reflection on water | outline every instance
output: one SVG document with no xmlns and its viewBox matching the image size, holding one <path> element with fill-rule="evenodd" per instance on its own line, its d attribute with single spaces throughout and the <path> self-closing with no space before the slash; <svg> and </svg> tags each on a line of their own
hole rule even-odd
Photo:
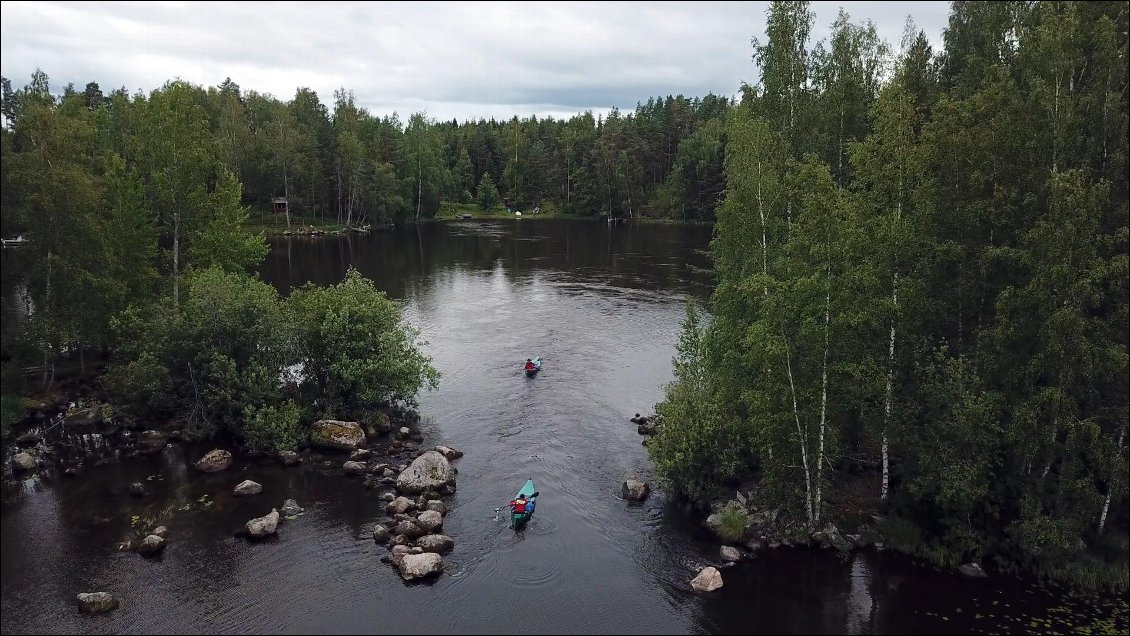
<svg viewBox="0 0 1130 636">
<path fill-rule="evenodd" d="M 672 226 L 623 226 L 561 221 L 430 223 L 381 234 L 275 241 L 261 275 L 284 292 L 307 282 L 336 283 L 352 265 L 404 305 L 406 319 L 420 329 L 425 349 L 443 375 L 439 390 L 419 396 L 426 441 L 460 448 L 459 483 L 443 527 L 457 545 L 445 560 L 447 573 L 432 584 L 408 586 L 379 557 L 388 552 L 369 538 L 383 507 L 376 492 L 340 475 L 340 464 L 289 469 L 242 459 L 224 473 L 202 475 L 186 467 L 207 448 L 172 446 L 155 456 L 95 467 L 99 445 L 87 439 L 91 459 L 80 478 L 62 481 L 25 480 L 5 496 L 0 511 L 0 630 L 4 633 L 824 633 L 912 633 L 1016 630 L 1012 618 L 1046 611 L 1056 598 L 1034 588 L 922 569 L 892 555 L 783 550 L 723 572 L 726 586 L 714 595 L 696 596 L 687 585 L 698 568 L 717 559 L 718 544 L 707 541 L 686 511 L 657 494 L 640 506 L 620 500 L 619 485 L 628 476 L 656 481 L 630 415 L 650 410 L 668 380 L 686 299 L 706 299 L 711 281 L 694 268 L 707 268 L 708 228 Z M 308 512 L 283 523 L 274 541 L 252 544 L 232 536 L 248 519 L 264 514 L 290 497 Z M 147 528 L 161 522 L 170 529 L 169 546 L 158 560 L 116 550 L 119 540 L 134 531 L 135 515 Z M 496 511 L 530 477 L 541 491 L 537 513 L 523 532 L 514 532 Z M 123 598 L 123 607 L 108 616 L 80 616 L 73 603 L 76 592 L 107 590 Z M 1009 603 L 1008 620 L 972 619 L 967 608 Z M 233 498 L 232 487 L 248 477 L 264 485 L 261 496 Z M 544 367 L 535 378 L 526 378 L 520 363 L 538 354 Z M 139 500 L 126 494 L 132 481 L 143 481 L 150 494 Z"/>
</svg>

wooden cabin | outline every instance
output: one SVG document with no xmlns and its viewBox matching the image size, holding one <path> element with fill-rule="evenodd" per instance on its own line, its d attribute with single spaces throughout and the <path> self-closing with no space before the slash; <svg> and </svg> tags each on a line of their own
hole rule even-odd
<svg viewBox="0 0 1130 636">
<path fill-rule="evenodd" d="M 273 212 L 277 214 L 286 214 L 288 211 L 288 200 L 284 197 L 272 197 L 273 208 Z"/>
</svg>

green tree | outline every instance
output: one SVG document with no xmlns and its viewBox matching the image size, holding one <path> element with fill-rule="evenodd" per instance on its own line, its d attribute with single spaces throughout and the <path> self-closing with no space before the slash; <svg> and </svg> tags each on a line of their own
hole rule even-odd
<svg viewBox="0 0 1130 636">
<path fill-rule="evenodd" d="M 484 172 L 480 180 L 477 190 L 477 201 L 481 209 L 488 212 L 497 209 L 501 203 L 501 198 L 489 174 Z"/>
<path fill-rule="evenodd" d="M 401 403 L 412 404 L 421 386 L 435 387 L 440 376 L 416 345 L 417 332 L 402 322 L 400 307 L 355 270 L 350 269 L 341 283 L 330 287 L 308 285 L 293 292 L 287 301 L 288 315 L 298 331 L 299 357 L 303 370 L 302 392 L 310 403 L 314 403 L 322 415 L 338 417 L 365 417 L 377 408 Z"/>
</svg>

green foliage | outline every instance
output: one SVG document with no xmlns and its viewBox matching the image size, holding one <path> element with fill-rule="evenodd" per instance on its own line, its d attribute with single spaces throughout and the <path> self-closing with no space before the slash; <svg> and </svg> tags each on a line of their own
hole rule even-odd
<svg viewBox="0 0 1130 636">
<path fill-rule="evenodd" d="M 492 211 L 498 208 L 501 204 L 502 200 L 489 174 L 483 173 L 478 186 L 476 201 L 481 209 L 485 211 Z"/>
<path fill-rule="evenodd" d="M 416 345 L 417 331 L 402 322 L 399 305 L 389 299 L 358 272 L 351 268 L 342 282 L 334 286 L 322 288 L 308 285 L 293 292 L 287 301 L 289 321 L 295 328 L 304 377 L 302 392 L 316 406 L 319 414 L 346 417 L 380 406 L 414 402 L 415 395 L 422 386 L 435 388 L 440 374 L 430 365 L 430 358 L 421 353 Z"/>
<path fill-rule="evenodd" d="M 118 339 L 110 380 L 126 399 L 131 415 L 138 418 L 184 417 L 198 435 L 240 435 L 245 409 L 276 403 L 281 397 L 280 371 L 293 357 L 293 332 L 283 319 L 280 303 L 273 288 L 246 276 L 211 268 L 190 275 L 187 300 L 179 309 L 167 303 L 157 303 L 143 311 L 131 310 L 114 321 Z"/>
<path fill-rule="evenodd" d="M 200 221 L 202 227 L 189 248 L 189 260 L 196 267 L 202 268 L 217 267 L 226 271 L 243 272 L 257 266 L 267 254 L 268 247 L 263 236 L 250 234 L 243 227 L 249 216 L 249 210 L 241 204 L 241 186 L 235 175 L 229 171 L 222 170 L 217 188 L 209 196 Z"/>
<path fill-rule="evenodd" d="M 252 449 L 268 452 L 291 451 L 297 450 L 303 430 L 301 424 L 304 415 L 303 409 L 290 400 L 278 406 L 269 405 L 258 408 L 251 406 L 245 408 L 242 436 L 244 440 Z"/>
<path fill-rule="evenodd" d="M 24 417 L 26 412 L 21 403 L 21 399 L 18 395 L 5 393 L 0 395 L 0 436 L 5 436 L 11 431 L 11 427 L 17 422 Z"/>
<path fill-rule="evenodd" d="M 718 535 L 725 543 L 737 543 L 741 541 L 745 532 L 746 525 L 749 519 L 747 513 L 737 502 L 731 501 L 718 512 Z"/>
<path fill-rule="evenodd" d="M 664 400 L 655 406 L 661 425 L 647 447 L 657 474 L 672 491 L 699 503 L 705 503 L 718 494 L 722 480 L 738 474 L 749 454 L 749 442 L 725 415 L 713 392 L 705 364 L 704 333 L 693 305 L 688 304 L 677 356 L 673 361 L 675 368 L 675 380 L 666 387 Z"/>
<path fill-rule="evenodd" d="M 726 115 L 725 191 L 712 246 L 717 280 L 709 328 L 693 330 L 704 354 L 687 357 L 685 331 L 675 378 L 658 408 L 665 422 L 649 450 L 670 491 L 702 499 L 739 474 L 756 476 L 761 497 L 814 526 L 833 497 L 859 479 L 843 468 L 869 459 L 885 473 L 861 476 L 884 487 L 885 534 L 890 545 L 947 566 L 971 558 L 990 558 L 1005 571 L 1037 571 L 1071 580 L 1125 586 L 1126 554 L 1096 556 L 1107 537 L 1124 535 L 1127 516 L 1128 310 L 1127 78 L 1124 6 L 1113 3 L 954 3 L 944 53 L 935 57 L 925 36 L 909 24 L 897 59 L 889 60 L 871 25 L 854 25 L 841 12 L 827 41 L 810 48 L 811 13 L 808 2 L 773 2 L 768 10 L 767 40 L 754 42 L 761 84 L 744 89 L 742 104 Z M 688 166 L 708 166 L 712 122 L 688 135 L 655 202 L 669 212 L 693 196 Z M 619 177 L 608 156 L 597 156 L 600 171 L 588 185 L 597 201 Z M 737 463 L 715 471 L 719 438 L 744 440 Z M 622 124 L 611 113 L 604 127 L 614 135 Z"/>
</svg>

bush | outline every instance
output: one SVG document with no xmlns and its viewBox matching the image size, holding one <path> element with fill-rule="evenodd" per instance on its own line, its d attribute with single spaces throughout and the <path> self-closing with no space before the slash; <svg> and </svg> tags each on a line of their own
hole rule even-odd
<svg viewBox="0 0 1130 636">
<path fill-rule="evenodd" d="M 6 435 L 11 431 L 11 427 L 24 416 L 25 411 L 18 396 L 13 394 L 4 394 L 0 396 L 0 435 Z"/>
<path fill-rule="evenodd" d="M 129 309 L 112 322 L 118 342 L 110 374 L 111 384 L 126 404 L 129 416 L 140 419 L 184 417 L 197 435 L 229 434 L 238 437 L 242 431 L 245 408 L 278 403 L 281 399 L 280 370 L 294 358 L 292 331 L 284 321 L 281 304 L 273 288 L 244 274 L 226 273 L 214 267 L 197 273 L 188 279 L 187 298 L 179 308 L 167 301 L 154 304 L 145 310 Z"/>
<path fill-rule="evenodd" d="M 731 501 L 718 512 L 719 525 L 717 531 L 720 538 L 727 543 L 737 543 L 743 538 L 748 520 L 748 516 L 745 510 L 737 502 Z"/>
<path fill-rule="evenodd" d="M 297 450 L 301 437 L 301 429 L 302 409 L 291 400 L 279 406 L 266 406 L 258 408 L 251 406 L 246 407 L 244 412 L 243 439 L 254 450 L 268 452 L 291 451 Z"/>
<path fill-rule="evenodd" d="M 179 307 L 168 301 L 123 312 L 113 323 L 118 342 L 110 375 L 112 386 L 128 407 L 128 416 L 140 419 L 181 418 L 187 420 L 189 433 L 203 437 L 223 435 L 241 439 L 257 450 L 284 450 L 296 448 L 302 437 L 303 404 L 317 405 L 317 415 L 356 416 L 379 407 L 412 403 L 421 385 L 436 386 L 439 375 L 415 344 L 416 331 L 402 323 L 400 308 L 352 268 L 341 284 L 326 288 L 305 286 L 283 302 L 273 288 L 255 278 L 213 268 L 192 274 L 187 284 L 187 297 Z M 287 381 L 284 371 L 295 364 L 303 368 L 296 386 Z M 283 399 L 292 395 L 302 398 L 298 404 Z"/>
<path fill-rule="evenodd" d="M 299 390 L 309 404 L 318 404 L 319 413 L 348 417 L 359 417 L 375 408 L 415 403 L 415 394 L 425 385 L 432 389 L 437 385 L 439 374 L 430 364 L 430 358 L 421 353 L 416 345 L 417 331 L 402 322 L 400 307 L 352 267 L 337 286 L 317 287 L 309 284 L 295 291 L 286 302 L 291 323 L 296 327 L 304 379 Z"/>
</svg>

